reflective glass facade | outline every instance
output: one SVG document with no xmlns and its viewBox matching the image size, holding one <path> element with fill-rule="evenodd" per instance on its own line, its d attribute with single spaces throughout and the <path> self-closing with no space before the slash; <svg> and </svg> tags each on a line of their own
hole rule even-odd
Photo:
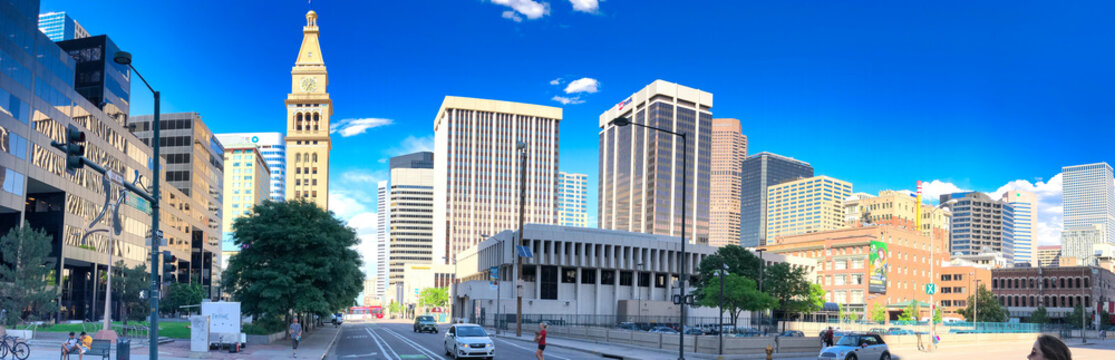
<svg viewBox="0 0 1115 360">
<path fill-rule="evenodd" d="M 1097 224 L 1105 226 L 1107 243 L 1115 243 L 1115 184 L 1112 167 L 1105 162 L 1062 167 L 1063 181 L 1064 229 Z"/>
<path fill-rule="evenodd" d="M 798 179 L 812 177 L 814 172 L 812 166 L 805 162 L 771 153 L 763 152 L 751 156 L 744 160 L 742 167 L 741 219 L 740 244 L 745 247 L 753 247 L 767 244 L 767 187 Z"/>
<path fill-rule="evenodd" d="M 78 23 L 64 12 L 52 12 L 39 15 L 38 26 L 40 31 L 44 33 L 52 41 L 60 41 L 85 38 L 89 36 L 88 32 Z M 35 7 L 37 11 L 37 3 Z"/>
</svg>

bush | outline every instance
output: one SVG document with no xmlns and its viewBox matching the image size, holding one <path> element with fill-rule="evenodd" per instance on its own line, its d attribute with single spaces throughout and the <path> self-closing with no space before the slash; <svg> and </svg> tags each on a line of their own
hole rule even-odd
<svg viewBox="0 0 1115 360">
<path fill-rule="evenodd" d="M 266 335 L 278 332 L 286 331 L 286 324 L 280 317 L 267 317 L 265 318 L 256 319 L 252 324 L 244 324 L 242 327 L 242 331 L 247 334 L 256 335 Z"/>
</svg>

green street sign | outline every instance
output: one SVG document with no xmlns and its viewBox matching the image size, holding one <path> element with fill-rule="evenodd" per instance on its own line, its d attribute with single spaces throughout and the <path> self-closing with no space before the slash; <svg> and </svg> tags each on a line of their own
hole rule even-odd
<svg viewBox="0 0 1115 360">
<path fill-rule="evenodd" d="M 935 294 L 936 292 L 936 288 L 935 284 L 926 284 L 926 289 L 925 287 L 926 294 L 931 295 Z"/>
</svg>

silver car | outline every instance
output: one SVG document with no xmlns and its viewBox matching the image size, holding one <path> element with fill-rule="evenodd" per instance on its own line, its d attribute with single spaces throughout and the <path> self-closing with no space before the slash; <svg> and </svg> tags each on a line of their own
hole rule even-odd
<svg viewBox="0 0 1115 360">
<path fill-rule="evenodd" d="M 862 333 L 849 333 L 840 338 L 833 346 L 822 349 L 818 357 L 819 360 L 891 360 L 891 355 L 888 347 L 878 335 Z"/>
<path fill-rule="evenodd" d="M 494 356 L 494 343 L 488 336 L 482 327 L 475 324 L 463 324 L 453 324 L 446 332 L 444 339 L 444 347 L 445 353 L 455 359 L 462 358 L 473 358 L 477 357 L 491 360 Z"/>
</svg>

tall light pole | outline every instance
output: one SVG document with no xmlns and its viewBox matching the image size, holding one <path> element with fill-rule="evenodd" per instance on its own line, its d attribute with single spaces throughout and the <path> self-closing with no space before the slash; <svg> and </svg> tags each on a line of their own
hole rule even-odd
<svg viewBox="0 0 1115 360">
<path fill-rule="evenodd" d="M 728 268 L 727 264 L 722 262 L 721 270 L 719 270 L 720 284 L 719 313 L 719 321 L 717 325 L 718 343 L 719 349 L 717 354 L 723 355 L 723 312 L 724 290 L 725 285 L 724 280 L 724 275 Z"/>
<path fill-rule="evenodd" d="M 640 270 L 637 274 L 635 281 L 634 286 L 636 292 L 637 310 L 637 320 L 641 320 L 641 292 L 639 282 L 641 278 L 641 271 L 644 265 L 643 261 L 636 264 L 639 270 Z"/>
<path fill-rule="evenodd" d="M 153 89 L 150 85 L 132 65 L 132 57 L 129 52 L 119 51 L 114 54 L 114 61 L 118 64 L 128 66 L 141 80 L 153 94 L 154 98 L 153 128 L 153 138 L 151 145 L 153 150 L 152 169 L 152 196 L 151 253 L 151 266 L 150 275 L 151 279 L 150 304 L 150 323 L 149 337 L 150 345 L 149 360 L 158 360 L 158 315 L 160 291 L 159 287 L 160 255 L 159 247 L 161 239 L 161 233 L 159 229 L 160 197 L 160 143 L 160 92 Z"/>
<path fill-rule="evenodd" d="M 760 262 L 759 271 L 759 276 L 758 289 L 761 293 L 763 290 L 763 282 L 765 266 L 765 261 L 763 257 L 763 252 L 762 248 L 757 250 Z M 759 311 L 759 325 L 762 329 L 765 310 Z"/>
<path fill-rule="evenodd" d="M 522 141 L 517 141 L 516 148 L 520 153 L 520 187 L 519 210 L 519 226 L 517 246 L 522 246 L 523 241 L 524 229 L 525 196 L 526 174 L 526 162 L 527 158 L 526 143 Z M 516 337 L 522 336 L 522 295 L 523 289 L 522 278 L 523 274 L 522 269 L 522 256 L 516 253 L 516 270 L 517 275 L 516 288 Z M 536 284 L 541 283 L 536 280 Z"/>
<path fill-rule="evenodd" d="M 929 240 L 931 252 L 930 257 L 930 284 L 935 284 L 935 265 L 936 261 L 935 256 L 935 248 L 933 222 L 932 220 L 935 212 L 938 210 L 956 203 L 958 199 L 951 199 L 943 203 L 935 206 L 930 214 L 929 231 Z M 929 350 L 932 351 L 935 346 L 934 340 L 935 338 L 935 324 L 934 320 L 936 309 L 934 297 L 936 290 L 935 285 L 933 291 L 929 294 L 930 298 L 930 314 L 929 318 L 930 334 L 930 341 Z M 919 181 L 918 188 L 918 202 L 916 205 L 917 210 L 921 208 L 920 197 L 921 185 Z M 917 219 L 919 223 L 916 231 L 920 232 L 920 214 Z"/>
<path fill-rule="evenodd" d="M 973 310 L 973 323 L 977 333 L 978 333 L 978 308 L 980 279 L 975 279 L 976 287 L 976 293 L 974 297 Z"/>
<path fill-rule="evenodd" d="M 680 320 L 679 345 L 679 360 L 684 360 L 684 346 L 687 309 L 686 284 L 688 260 L 686 250 L 686 226 L 688 174 L 688 165 L 687 167 L 688 154 L 687 137 L 685 132 L 676 132 L 651 126 L 631 122 L 630 119 L 621 116 L 614 119 L 608 123 L 614 126 L 620 127 L 631 125 L 642 127 L 673 135 L 681 138 L 683 154 L 682 159 L 682 170 L 681 243 L 680 252 L 681 256 L 679 275 Z"/>
</svg>

